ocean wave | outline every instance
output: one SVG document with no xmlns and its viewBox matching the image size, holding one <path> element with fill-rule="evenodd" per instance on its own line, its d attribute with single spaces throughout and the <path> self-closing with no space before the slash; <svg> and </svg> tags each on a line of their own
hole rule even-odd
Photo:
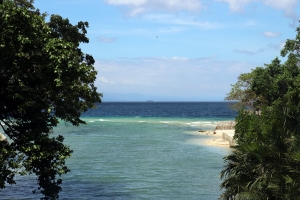
<svg viewBox="0 0 300 200">
<path fill-rule="evenodd" d="M 99 121 L 111 121 L 111 120 L 99 119 Z"/>
<path fill-rule="evenodd" d="M 173 123 L 181 123 L 178 121 L 158 121 L 161 123 L 168 123 L 166 124 Z"/>
</svg>

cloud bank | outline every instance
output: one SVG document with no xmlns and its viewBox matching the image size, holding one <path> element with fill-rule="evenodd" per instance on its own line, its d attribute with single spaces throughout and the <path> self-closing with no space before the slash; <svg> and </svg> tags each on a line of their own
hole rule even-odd
<svg viewBox="0 0 300 200">
<path fill-rule="evenodd" d="M 126 14 L 133 17 L 142 15 L 146 13 L 157 12 L 165 11 L 174 13 L 182 11 L 193 12 L 198 12 L 206 7 L 202 4 L 202 0 L 185 0 L 184 2 L 181 0 L 104 0 L 105 3 L 110 5 L 117 6 L 121 6 L 124 10 Z M 223 2 L 229 4 L 231 12 L 243 12 L 244 7 L 253 2 L 258 2 L 262 3 L 267 6 L 283 11 L 285 17 L 293 19 L 293 23 L 296 23 L 299 18 L 294 8 L 298 5 L 298 0 L 215 0 L 215 2 Z"/>
<path fill-rule="evenodd" d="M 98 39 L 98 41 L 105 43 L 111 43 L 117 40 L 117 38 L 113 38 L 101 36 L 100 36 L 96 38 Z"/>
<path fill-rule="evenodd" d="M 272 49 L 279 50 L 279 51 L 283 49 L 285 44 L 285 41 L 283 41 L 277 44 L 275 44 L 271 43 L 255 51 L 251 51 L 243 49 L 234 49 L 233 52 L 246 55 L 251 56 L 257 55 L 257 54 L 270 50 L 268 49 Z M 275 36 L 270 36 L 273 37 Z"/>
<path fill-rule="evenodd" d="M 119 6 L 121 6 L 125 7 L 126 13 L 130 16 L 136 16 L 147 13 L 152 12 L 162 11 L 173 12 L 185 11 L 192 12 L 197 12 L 202 9 L 201 1 L 199 0 L 185 0 L 183 4 L 183 0 L 104 0 L 104 2 L 110 5 Z"/>
<path fill-rule="evenodd" d="M 245 6 L 253 2 L 260 2 L 266 5 L 267 6 L 283 11 L 285 17 L 290 18 L 293 20 L 293 23 L 297 22 L 298 18 L 298 16 L 295 10 L 295 8 L 298 4 L 298 1 L 296 0 L 214 0 L 218 2 L 223 2 L 228 3 L 230 8 L 231 12 L 242 12 Z"/>
<path fill-rule="evenodd" d="M 270 32 L 264 32 L 264 34 L 263 32 L 264 36 L 269 38 L 272 37 L 277 37 L 281 34 L 280 33 Z"/>
<path fill-rule="evenodd" d="M 218 56 L 212 55 L 213 56 L 194 59 L 176 56 L 172 57 L 150 57 L 124 58 L 118 61 L 114 60 L 97 60 L 95 66 L 98 72 L 98 77 L 95 84 L 100 92 L 121 93 L 133 93 L 172 96 L 183 96 L 187 97 L 196 95 L 203 96 L 210 96 L 218 93 L 221 97 L 217 100 L 223 100 L 224 96 L 230 89 L 230 84 L 232 84 L 232 77 L 236 78 L 240 73 L 249 71 L 249 70 L 258 65 L 245 62 L 231 61 L 226 61 L 218 60 Z"/>
</svg>

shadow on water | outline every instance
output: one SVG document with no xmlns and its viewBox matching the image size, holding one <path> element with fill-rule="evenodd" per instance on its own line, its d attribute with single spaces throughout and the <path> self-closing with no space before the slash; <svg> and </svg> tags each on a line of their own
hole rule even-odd
<svg viewBox="0 0 300 200">
<path fill-rule="evenodd" d="M 127 185 L 126 183 L 108 182 L 102 183 L 90 181 L 74 180 L 67 180 L 63 179 L 62 190 L 59 194 L 60 199 L 68 200 L 81 199 L 99 199 L 103 200 L 110 199 L 135 199 L 138 198 L 129 192 L 131 191 L 126 191 Z M 0 199 L 7 200 L 18 200 L 35 199 L 39 199 L 43 197 L 38 191 L 34 194 L 31 192 L 36 189 L 38 186 L 34 176 L 25 176 L 23 177 L 19 177 L 16 185 L 9 185 L 4 189 L 0 190 L 1 195 Z"/>
<path fill-rule="evenodd" d="M 78 192 L 80 195 L 80 199 L 125 199 L 123 200 L 130 199 L 135 199 L 134 195 L 130 194 L 130 192 L 128 191 L 124 191 L 126 187 L 126 183 L 105 183 L 93 182 L 81 181 L 65 180 L 63 186 L 63 190 L 60 194 L 63 200 L 64 199 L 78 199 Z"/>
</svg>

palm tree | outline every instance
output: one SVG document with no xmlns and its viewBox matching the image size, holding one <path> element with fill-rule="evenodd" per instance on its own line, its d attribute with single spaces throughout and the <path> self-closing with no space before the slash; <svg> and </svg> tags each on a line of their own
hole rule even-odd
<svg viewBox="0 0 300 200">
<path fill-rule="evenodd" d="M 287 199 L 300 199 L 300 142 L 299 131 L 300 126 L 298 116 L 300 116 L 298 107 L 287 109 L 278 104 L 269 109 L 265 109 L 260 118 L 260 123 L 256 124 L 259 128 L 255 129 L 248 125 L 243 127 L 243 123 L 237 124 L 236 132 L 241 131 L 241 134 L 237 134 L 240 138 L 238 141 L 239 146 L 228 156 L 224 158 L 226 164 L 225 168 L 221 173 L 221 179 L 225 179 L 220 187 L 224 190 L 220 198 L 228 200 L 235 199 L 268 199 L 272 200 Z M 253 130 L 260 131 L 256 133 L 258 137 L 251 138 L 241 137 L 241 135 L 251 135 Z M 252 115 L 244 112 L 238 115 Z"/>
</svg>

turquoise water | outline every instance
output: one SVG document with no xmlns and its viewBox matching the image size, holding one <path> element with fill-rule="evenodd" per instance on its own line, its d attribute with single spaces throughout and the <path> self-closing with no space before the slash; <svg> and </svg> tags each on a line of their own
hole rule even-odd
<svg viewBox="0 0 300 200">
<path fill-rule="evenodd" d="M 220 108 L 217 115 L 203 109 L 208 108 L 208 104 L 204 104 L 202 111 L 192 112 L 199 109 L 199 103 L 194 105 L 182 104 L 173 104 L 168 111 L 157 108 L 156 114 L 149 114 L 150 110 L 155 110 L 152 104 L 144 110 L 133 111 L 140 106 L 123 104 L 118 105 L 112 103 L 106 105 L 114 108 L 115 112 L 107 111 L 101 114 L 106 108 L 100 110 L 94 110 L 82 117 L 87 121 L 87 125 L 75 127 L 62 123 L 54 130 L 55 134 L 60 134 L 65 137 L 65 141 L 74 151 L 73 155 L 66 163 L 72 171 L 63 176 L 63 190 L 60 194 L 60 199 L 218 199 L 220 192 L 219 187 L 220 183 L 219 174 L 224 164 L 222 158 L 230 152 L 230 148 L 203 146 L 202 141 L 207 140 L 207 136 L 194 134 L 201 130 L 212 130 L 218 121 L 233 120 L 235 114 L 228 110 L 226 104 L 217 104 Z M 4 190 L 0 190 L 1 195 L 0 199 L 37 199 L 41 196 L 31 193 L 37 186 L 34 176 L 28 177 L 18 177 L 17 185 L 9 186 Z M 196 113 L 208 112 L 206 115 L 200 116 Z M 168 114 L 178 109 L 177 114 Z M 158 106 L 167 107 L 163 104 Z"/>
</svg>

